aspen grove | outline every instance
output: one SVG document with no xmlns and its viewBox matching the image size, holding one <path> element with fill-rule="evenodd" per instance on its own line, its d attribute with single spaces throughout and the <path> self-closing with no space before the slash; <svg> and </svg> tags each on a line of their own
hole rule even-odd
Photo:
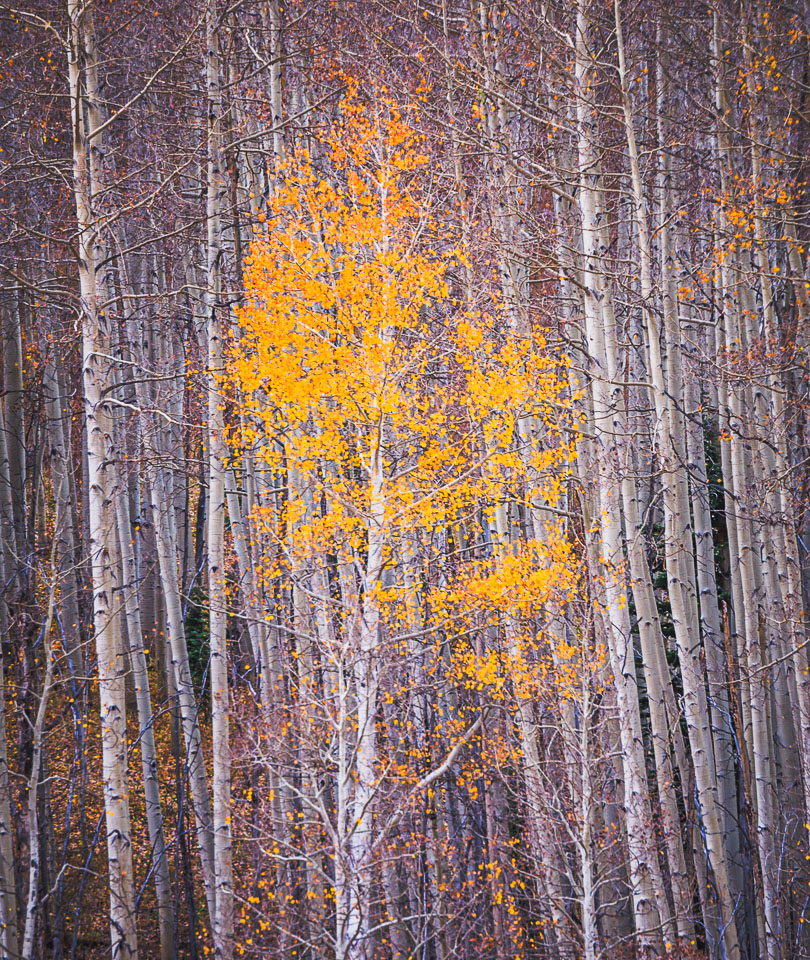
<svg viewBox="0 0 810 960">
<path fill-rule="evenodd" d="M 810 957 L 810 367 L 810 5 L 799 0 L 0 0 L 0 960 L 790 960 Z"/>
</svg>

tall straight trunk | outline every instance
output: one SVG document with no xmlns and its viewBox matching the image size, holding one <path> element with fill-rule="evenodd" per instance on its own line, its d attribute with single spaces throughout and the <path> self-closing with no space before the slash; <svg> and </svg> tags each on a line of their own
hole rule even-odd
<svg viewBox="0 0 810 960">
<path fill-rule="evenodd" d="M 690 585 L 694 568 L 691 547 L 691 529 L 683 468 L 684 458 L 677 449 L 675 433 L 683 425 L 673 412 L 669 397 L 673 393 L 682 395 L 682 385 L 678 380 L 680 339 L 670 329 L 668 363 L 669 383 L 665 382 L 661 342 L 653 311 L 651 238 L 635 133 L 635 126 L 627 80 L 620 1 L 614 1 L 620 83 L 638 235 L 643 317 L 647 334 L 657 437 L 657 451 L 660 459 L 665 517 L 665 558 L 669 591 L 684 689 L 684 707 L 707 851 L 718 889 L 725 949 L 728 958 L 739 958 L 739 948 L 727 867 L 727 857 L 715 778 L 714 753 L 704 687 L 696 617 L 689 601 Z M 688 910 L 688 889 L 684 886 L 678 889 L 677 913 Z M 664 223 L 660 232 L 663 250 L 667 242 L 668 227 Z M 668 263 L 662 263 L 662 282 L 666 287 Z M 690 933 L 679 931 L 682 936 L 692 938 Z"/>
<path fill-rule="evenodd" d="M 76 539 L 70 480 L 71 455 L 67 445 L 64 423 L 69 414 L 63 405 L 67 402 L 60 385 L 56 364 L 53 356 L 47 356 L 43 376 L 45 412 L 52 484 L 56 513 L 61 519 L 53 534 L 57 537 L 56 559 L 59 581 L 59 605 L 60 623 L 71 682 L 82 670 L 82 659 L 79 602 L 79 583 L 76 567 Z"/>
<path fill-rule="evenodd" d="M 165 631 L 159 626 L 157 602 L 150 603 L 154 625 L 153 643 L 162 647 L 167 633 L 167 683 L 170 698 L 176 704 L 185 748 L 185 772 L 190 790 L 190 804 L 194 819 L 203 885 L 212 931 L 215 913 L 213 828 L 211 806 L 199 720 L 199 708 L 193 683 L 185 632 L 178 564 L 179 559 L 176 502 L 172 471 L 168 462 L 173 454 L 172 444 L 176 438 L 154 411 L 166 408 L 175 421 L 180 415 L 171 397 L 155 393 L 146 377 L 136 378 L 135 387 L 141 419 L 141 434 L 145 439 L 146 511 L 152 518 L 150 535 L 154 537 L 154 552 L 157 562 L 153 583 L 160 583 L 160 595 L 155 589 L 154 600 L 163 599 L 162 610 L 165 616 Z M 165 357 L 165 339 L 158 330 L 148 327 L 142 331 L 136 322 L 136 301 L 129 296 L 134 291 L 128 288 L 126 292 L 128 312 L 127 329 L 130 349 L 136 362 L 149 370 L 159 363 L 174 363 L 173 358 Z M 135 349 L 144 339 L 148 345 L 148 351 Z M 143 637 L 143 620 L 141 616 L 141 632 Z"/>
<path fill-rule="evenodd" d="M 206 79 L 208 114 L 207 147 L 207 278 L 205 300 L 206 306 L 208 357 L 207 383 L 209 504 L 207 549 L 210 626 L 210 667 L 212 711 L 213 769 L 213 836 L 215 912 L 213 926 L 215 957 L 219 960 L 230 960 L 233 954 L 233 894 L 231 816 L 231 782 L 229 720 L 230 716 L 227 650 L 227 600 L 224 538 L 225 528 L 225 459 L 224 412 L 219 381 L 224 365 L 221 284 L 223 251 L 221 210 L 225 176 L 222 137 L 222 95 L 220 86 L 219 19 L 216 0 L 206 0 Z"/>
<path fill-rule="evenodd" d="M 583 945 L 583 960 L 596 960 L 599 946 L 597 918 L 596 883 L 597 875 L 592 846 L 592 827 L 595 802 L 592 785 L 590 726 L 592 715 L 591 704 L 590 677 L 583 670 L 582 685 L 579 747 L 581 783 L 579 793 L 580 834 L 577 839 L 580 864 L 581 888 L 580 893 Z"/>
<path fill-rule="evenodd" d="M 26 494 L 26 448 L 23 409 L 23 358 L 22 335 L 22 311 L 23 289 L 19 286 L 15 288 L 11 309 L 2 311 L 2 335 L 4 388 L 3 407 L 6 450 L 9 464 L 9 480 L 12 497 L 12 515 L 20 567 L 24 567 L 24 545 L 27 539 L 26 522 L 27 507 Z"/>
<path fill-rule="evenodd" d="M 352 824 L 351 777 L 352 746 L 350 732 L 350 678 L 345 657 L 341 656 L 336 663 L 335 718 L 334 722 L 337 757 L 335 791 L 334 873 L 335 923 L 334 948 L 336 960 L 350 960 L 354 929 L 357 923 L 354 913 L 352 886 L 353 872 L 350 857 L 349 832 Z M 344 617 L 344 645 L 348 647 L 356 639 L 353 618 Z M 341 581 L 341 593 L 344 605 L 350 603 L 351 594 Z"/>
<path fill-rule="evenodd" d="M 270 0 L 261 7 L 269 28 L 270 40 L 269 54 L 271 62 L 270 73 L 270 100 L 273 127 L 272 136 L 272 153 L 276 172 L 284 160 L 284 135 L 282 126 L 283 114 L 283 73 L 282 42 L 283 38 L 282 21 L 282 6 L 279 0 Z"/>
<path fill-rule="evenodd" d="M 734 770 L 736 749 L 725 666 L 725 655 L 719 608 L 719 598 L 715 565 L 715 543 L 709 499 L 709 483 L 701 422 L 703 405 L 699 393 L 697 374 L 685 377 L 685 396 L 684 407 L 687 424 L 687 456 L 691 474 L 691 497 L 696 549 L 697 577 L 701 624 L 705 650 L 714 736 L 719 804 L 724 825 L 731 897 L 735 900 L 743 887 L 740 873 L 740 841 L 737 819 L 738 801 Z"/>
<path fill-rule="evenodd" d="M 384 560 L 385 532 L 385 499 L 383 453 L 383 416 L 381 412 L 375 425 L 369 468 L 369 516 L 367 522 L 368 550 L 364 576 L 362 600 L 357 621 L 357 643 L 352 665 L 357 727 L 355 750 L 356 773 L 352 806 L 352 819 L 348 837 L 349 861 L 353 875 L 347 915 L 342 921 L 343 929 L 337 932 L 342 941 L 342 957 L 346 960 L 369 960 L 374 952 L 369 933 L 372 896 L 372 858 L 374 806 L 377 778 L 377 741 L 376 732 L 378 691 L 380 610 L 378 596 Z"/>
<path fill-rule="evenodd" d="M 215 914 L 214 875 L 214 852 L 211 805 L 198 714 L 198 706 L 191 673 L 178 580 L 176 539 L 177 535 L 170 477 L 165 468 L 151 463 L 148 471 L 155 539 L 170 647 L 173 681 L 175 686 L 186 753 L 186 766 L 196 829 L 203 884 L 212 927 Z"/>
<path fill-rule="evenodd" d="M 792 647 L 797 697 L 797 728 L 804 792 L 806 829 L 810 830 L 810 659 L 803 644 L 804 636 L 801 625 L 803 613 L 801 567 L 797 535 L 793 521 L 792 496 L 787 484 L 788 476 L 787 472 L 780 483 L 780 493 L 786 545 L 786 562 L 787 592 L 785 600 L 786 614 L 789 619 L 790 641 Z M 810 317 L 810 285 L 806 280 L 794 220 L 795 215 L 792 210 L 785 212 L 785 234 L 788 239 L 788 259 L 798 316 L 798 328 L 806 331 Z M 780 426 L 782 431 L 786 430 L 784 419 Z"/>
<path fill-rule="evenodd" d="M 91 8 L 69 0 L 68 67 L 73 140 L 73 179 L 78 227 L 78 259 L 82 312 L 82 381 L 85 413 L 88 480 L 87 491 L 89 538 L 102 731 L 101 744 L 110 893 L 110 932 L 113 956 L 120 960 L 134 960 L 138 954 L 134 906 L 134 883 L 131 841 L 125 687 L 126 668 L 114 604 L 115 529 L 110 512 L 114 486 L 107 441 L 113 430 L 104 396 L 109 384 L 108 348 L 97 296 L 97 272 L 104 256 L 98 222 L 99 211 L 93 208 L 99 192 L 98 172 L 103 160 L 100 120 L 95 79 L 95 46 L 92 34 Z"/>
<path fill-rule="evenodd" d="M 6 718 L 6 674 L 3 651 L 10 639 L 10 614 L 5 592 L 0 590 L 0 922 L 3 926 L 0 941 L 5 956 L 12 958 L 18 955 L 19 940 L 18 933 L 13 824 L 11 809 L 11 789 Z M 9 584 L 10 572 L 16 560 L 12 545 L 13 535 L 11 488 L 8 474 L 3 413 L 0 405 L 0 583 Z"/>
<path fill-rule="evenodd" d="M 614 439 L 622 433 L 624 425 L 616 424 L 616 400 L 610 382 L 616 371 L 609 370 L 605 342 L 616 331 L 604 330 L 601 304 L 604 294 L 597 209 L 598 163 L 593 140 L 592 78 L 587 0 L 579 0 L 576 14 L 575 71 L 577 91 L 578 161 L 582 225 L 584 318 L 593 398 L 593 429 L 599 445 L 597 483 L 605 598 L 609 625 L 608 648 L 619 710 L 629 873 L 634 919 L 639 949 L 643 956 L 654 956 L 662 951 L 661 926 L 668 910 L 652 828 L 629 611 L 627 607 L 619 496 L 616 481 L 620 471 Z"/>
<path fill-rule="evenodd" d="M 407 613 L 405 622 L 407 633 L 413 638 L 410 642 L 410 675 L 413 723 L 413 744 L 421 757 L 428 757 L 428 738 L 426 724 L 429 708 L 429 699 L 422 682 L 427 664 L 421 639 L 425 625 L 417 590 L 416 544 L 413 537 L 404 535 L 398 544 Z M 446 925 L 447 900 L 446 887 L 441 877 L 444 869 L 444 859 L 441 851 L 429 851 L 432 842 L 426 846 L 427 876 L 433 907 L 425 936 L 433 940 L 438 960 L 445 960 L 449 955 Z M 437 822 L 441 819 L 441 804 L 437 796 L 428 810 L 427 817 L 429 828 L 438 845 L 440 829 Z M 397 939 L 407 941 L 404 923 L 395 923 Z M 446 708 L 450 713 L 456 709 L 456 705 L 448 704 Z"/>
<path fill-rule="evenodd" d="M 263 631 L 264 624 L 256 600 L 256 584 L 249 522 L 243 512 L 234 469 L 230 466 L 225 472 L 225 492 L 227 503 L 229 523 L 238 569 L 239 601 L 244 614 L 253 658 L 259 676 L 265 679 L 269 669 Z M 253 466 L 252 462 L 244 464 L 246 471 Z"/>
<path fill-rule="evenodd" d="M 760 614 L 760 584 L 759 557 L 753 536 L 749 484 L 752 458 L 746 447 L 747 431 L 744 416 L 750 397 L 744 395 L 744 388 L 731 383 L 728 390 L 730 476 L 726 479 L 734 499 L 735 523 L 743 610 L 734 612 L 742 615 L 738 628 L 746 648 L 753 762 L 753 796 L 756 813 L 756 844 L 762 879 L 761 902 L 764 928 L 759 930 L 759 952 L 770 960 L 776 960 L 779 953 L 775 854 L 773 833 L 774 800 L 771 767 L 772 742 L 769 730 L 769 680 L 763 668 Z M 746 349 L 750 339 L 747 333 L 746 308 L 741 306 L 745 272 L 736 254 L 726 275 L 725 348 L 731 356 Z M 715 83 L 715 102 L 718 118 L 717 143 L 721 185 L 725 192 L 732 169 L 730 147 L 725 118 L 727 114 L 725 89 L 722 68 L 723 59 L 719 17 L 716 10 L 713 16 L 713 50 L 716 68 Z"/>
<path fill-rule="evenodd" d="M 53 622 L 57 587 L 57 578 L 54 561 L 56 550 L 55 540 L 51 554 L 51 570 L 52 578 L 49 593 L 48 609 L 42 631 L 42 638 L 45 668 L 38 707 L 33 727 L 33 741 L 31 775 L 28 786 L 27 823 L 29 847 L 29 871 L 27 900 L 25 912 L 25 921 L 21 953 L 22 960 L 35 960 L 36 917 L 39 904 L 39 886 L 43 867 L 41 859 L 44 848 L 41 844 L 41 826 L 39 814 L 39 788 L 43 762 L 43 742 L 48 703 L 53 682 L 54 666 L 53 644 L 50 636 Z M 8 960 L 14 955 L 8 954 Z"/>
<path fill-rule="evenodd" d="M 797 732 L 801 733 L 810 712 L 810 683 L 808 679 L 808 663 L 801 624 L 803 617 L 799 551 L 792 518 L 794 514 L 792 501 L 795 478 L 788 453 L 790 424 L 785 405 L 785 384 L 777 369 L 767 376 L 769 406 L 760 445 L 770 469 L 766 477 L 772 530 L 764 533 L 766 543 L 775 553 L 771 567 L 770 596 L 780 604 L 770 622 L 778 618 L 783 620 L 788 653 L 783 659 L 792 664 L 795 671 L 792 685 L 795 690 L 798 710 Z M 780 353 L 772 272 L 768 258 L 765 215 L 760 198 L 764 189 L 761 133 L 753 108 L 758 93 L 754 73 L 750 43 L 743 43 L 748 68 L 746 80 L 747 92 L 752 105 L 750 117 L 750 145 L 752 178 L 754 185 L 754 234 L 767 356 L 775 362 Z M 798 754 L 804 790 L 806 829 L 810 830 L 810 738 L 805 734 L 793 738 L 791 710 L 781 712 L 791 728 L 779 739 L 787 745 L 798 739 Z M 789 215 L 786 219 L 789 266 L 792 274 L 801 273 L 801 258 L 794 242 L 795 230 Z M 799 326 L 805 324 L 808 316 L 807 284 L 794 283 Z M 782 672 L 782 664 L 776 664 L 775 670 Z M 743 36 L 746 42 L 747 29 L 744 25 Z"/>
<path fill-rule="evenodd" d="M 18 953 L 18 932 L 13 823 L 11 811 L 11 797 L 6 719 L 5 666 L 0 651 L 0 921 L 3 925 L 0 943 L 3 957 L 14 958 Z M 0 618 L 3 627 L 8 622 L 4 603 Z"/>
<path fill-rule="evenodd" d="M 320 604 L 315 596 L 317 584 L 322 581 L 317 572 L 324 560 L 311 556 L 306 562 L 295 558 L 291 565 L 293 625 L 294 629 L 297 712 L 296 721 L 299 744 L 296 760 L 300 795 L 305 805 L 312 803 L 319 793 L 319 770 L 312 751 L 315 734 L 312 722 L 317 713 L 320 696 L 319 673 L 314 638 L 325 639 Z M 291 466 L 288 470 L 288 502 L 304 506 L 300 521 L 290 516 L 287 520 L 290 542 L 295 542 L 297 529 L 313 521 L 315 513 L 312 492 L 305 488 L 298 470 Z M 303 895 L 309 900 L 321 896 L 321 878 L 315 860 L 304 847 L 307 838 L 301 831 L 297 831 L 305 862 L 306 882 Z M 330 646 L 325 642 L 321 647 L 321 659 L 328 659 Z M 306 936 L 311 939 L 315 931 L 311 927 Z"/>
<path fill-rule="evenodd" d="M 175 932 L 171 885 L 162 807 L 161 803 L 158 761 L 154 732 L 155 715 L 152 708 L 150 687 L 137 588 L 137 574 L 129 497 L 123 490 L 116 498 L 116 517 L 121 563 L 120 588 L 127 627 L 128 652 L 137 709 L 145 807 L 151 854 L 151 870 L 154 880 L 160 938 L 161 960 L 176 960 Z"/>
<path fill-rule="evenodd" d="M 506 960 L 507 938 L 507 925 L 505 919 L 506 891 L 502 868 L 503 830 L 503 806 L 501 786 L 497 778 L 494 777 L 483 782 L 487 867 L 495 960 Z M 482 738 L 488 736 L 488 731 L 482 726 Z M 495 739 L 500 734 L 495 733 Z"/>
</svg>

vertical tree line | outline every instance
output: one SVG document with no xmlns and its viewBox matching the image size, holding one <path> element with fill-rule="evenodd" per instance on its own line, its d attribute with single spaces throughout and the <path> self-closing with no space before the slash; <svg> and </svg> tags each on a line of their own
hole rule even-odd
<svg viewBox="0 0 810 960">
<path fill-rule="evenodd" d="M 804 0 L 695 2 L 427 0 L 37 1 L 0 7 L 0 957 L 341 960 L 684 958 L 769 960 L 810 955 L 810 768 L 808 326 L 810 13 Z"/>
</svg>

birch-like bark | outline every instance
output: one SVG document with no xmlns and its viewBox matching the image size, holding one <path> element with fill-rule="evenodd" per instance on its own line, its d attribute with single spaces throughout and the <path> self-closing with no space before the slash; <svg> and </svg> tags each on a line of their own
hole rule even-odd
<svg viewBox="0 0 810 960">
<path fill-rule="evenodd" d="M 128 653 L 137 710 L 145 807 L 151 852 L 151 869 L 154 881 L 160 938 L 161 960 L 175 960 L 175 929 L 169 866 L 160 791 L 158 758 L 153 727 L 155 716 L 152 708 L 150 686 L 139 604 L 133 530 L 129 497 L 123 489 L 115 499 L 117 528 L 121 563 L 120 588 L 127 627 Z"/>
<path fill-rule="evenodd" d="M 11 492 L 13 524 L 16 542 L 18 574 L 25 569 L 26 519 L 27 510 L 26 491 L 26 455 L 25 428 L 23 412 L 23 377 L 22 318 L 21 309 L 23 292 L 20 286 L 15 288 L 11 309 L 2 311 L 2 336 L 4 388 L 3 405 L 5 441 L 9 467 L 8 480 Z"/>
<path fill-rule="evenodd" d="M 212 812 L 199 721 L 199 710 L 190 667 L 179 581 L 177 517 L 172 473 L 167 461 L 173 452 L 171 432 L 154 411 L 164 400 L 164 395 L 153 392 L 147 377 L 137 377 L 135 387 L 141 421 L 141 433 L 145 441 L 145 497 L 151 517 L 157 568 L 155 580 L 159 580 L 165 618 L 167 676 L 170 694 L 178 709 L 185 750 L 185 769 L 190 789 L 190 804 L 193 812 L 203 885 L 209 917 L 212 927 L 215 909 L 214 892 Z M 146 369 L 166 360 L 164 339 L 151 330 L 141 331 L 136 320 L 136 300 L 128 299 L 127 332 L 134 359 Z M 155 629 L 152 641 L 162 648 L 165 642 L 163 630 Z M 150 345 L 148 356 L 134 347 L 144 340 Z M 141 721 L 148 715 L 138 712 Z M 143 617 L 139 615 L 143 637 Z M 155 609 L 154 620 L 159 620 Z"/>
<path fill-rule="evenodd" d="M 378 595 L 383 569 L 385 537 L 385 502 L 383 448 L 384 417 L 381 411 L 373 428 L 369 465 L 369 514 L 367 522 L 368 550 L 364 573 L 363 592 L 357 625 L 357 645 L 352 664 L 357 728 L 355 751 L 356 775 L 352 807 L 352 819 L 349 834 L 349 861 L 353 872 L 347 917 L 341 918 L 343 929 L 338 932 L 345 960 L 367 960 L 374 954 L 369 935 L 372 889 L 372 857 L 374 808 L 377 779 L 376 723 L 378 690 L 380 613 Z"/>
<path fill-rule="evenodd" d="M 676 432 L 682 425 L 681 418 L 674 417 L 669 395 L 683 396 L 682 385 L 678 380 L 680 339 L 670 335 L 668 372 L 669 384 L 665 382 L 663 356 L 653 308 L 651 240 L 626 70 L 620 0 L 614 0 L 619 73 L 638 236 L 643 317 L 647 334 L 659 456 L 661 460 L 665 516 L 665 556 L 669 591 L 684 687 L 684 707 L 700 807 L 710 864 L 715 874 L 721 911 L 726 955 L 730 958 L 739 958 L 739 948 L 727 867 L 727 859 L 715 778 L 713 744 L 710 736 L 696 621 L 689 603 L 689 582 L 693 576 L 689 506 L 685 497 L 684 458 L 677 449 Z M 688 912 L 690 898 L 685 874 L 675 874 L 676 916 Z M 679 932 L 681 938 L 693 939 L 688 922 Z M 666 245 L 668 229 L 665 223 L 660 231 L 662 248 Z M 666 270 L 670 265 L 663 261 L 662 282 L 667 285 Z"/>
<path fill-rule="evenodd" d="M 759 951 L 770 960 L 775 960 L 779 953 L 777 935 L 778 918 L 773 835 L 773 803 L 771 764 L 771 739 L 769 732 L 767 676 L 764 671 L 761 644 L 759 599 L 760 593 L 759 559 L 748 513 L 750 457 L 745 448 L 744 408 L 747 404 L 740 388 L 731 384 L 728 389 L 730 475 L 727 479 L 734 502 L 735 522 L 743 610 L 738 625 L 747 653 L 753 770 L 753 797 L 755 801 L 757 831 L 755 840 L 761 868 L 762 884 L 761 898 L 764 928 L 759 930 Z M 719 16 L 715 10 L 713 21 L 713 49 L 716 67 L 715 80 L 715 103 L 718 117 L 717 138 L 721 184 L 725 192 L 731 167 L 730 150 L 726 128 L 726 97 L 722 72 L 722 51 Z M 731 357 L 749 342 L 742 316 L 746 311 L 738 308 L 743 272 L 738 268 L 728 271 L 728 282 L 735 285 L 734 292 L 726 286 L 728 311 L 724 317 L 725 347 Z"/>
<path fill-rule="evenodd" d="M 799 554 L 795 528 L 792 521 L 794 475 L 787 452 L 790 426 L 785 406 L 785 386 L 778 371 L 768 374 L 768 408 L 760 445 L 769 468 L 766 478 L 772 530 L 763 532 L 766 543 L 775 553 L 772 563 L 769 595 L 779 604 L 770 620 L 784 621 L 784 639 L 788 648 L 784 659 L 793 665 L 795 676 L 791 678 L 798 709 L 797 733 L 807 729 L 807 718 L 810 713 L 810 689 L 804 631 L 802 627 L 802 595 Z M 775 360 L 780 350 L 772 273 L 768 258 L 765 216 L 760 198 L 764 189 L 761 133 L 753 107 L 757 100 L 757 89 L 750 45 L 745 26 L 743 32 L 745 58 L 748 68 L 745 84 L 752 107 L 750 118 L 750 145 L 752 178 L 754 186 L 754 235 L 767 355 Z M 778 711 L 789 728 L 780 738 L 780 743 L 791 744 L 798 738 L 798 751 L 804 791 L 806 829 L 810 830 L 810 737 L 805 733 L 795 738 L 789 700 L 786 709 Z M 795 234 L 789 215 L 786 220 L 789 265 L 794 276 L 801 271 L 801 260 L 794 242 Z M 806 284 L 794 282 L 799 324 L 805 323 L 808 315 Z M 776 664 L 777 684 L 781 678 L 783 666 Z"/>
<path fill-rule="evenodd" d="M 53 624 L 57 586 L 57 578 L 54 561 L 56 552 L 55 539 L 51 553 L 51 579 L 47 612 L 41 635 L 42 639 L 45 669 L 38 707 L 33 726 L 32 763 L 28 788 L 27 821 L 29 852 L 29 871 L 25 921 L 21 953 L 22 960 L 34 960 L 37 910 L 39 906 L 39 885 L 42 868 L 40 858 L 42 850 L 41 839 L 41 826 L 38 812 L 39 802 L 39 787 L 43 761 L 43 741 L 48 703 L 53 682 L 54 668 L 54 657 L 51 633 Z M 8 953 L 8 960 L 12 960 L 13 955 Z"/>
<path fill-rule="evenodd" d="M 214 851 L 211 804 L 206 773 L 196 697 L 191 674 L 177 574 L 176 519 L 172 509 L 171 484 L 166 470 L 156 467 L 149 469 L 149 489 L 151 496 L 156 547 L 175 684 L 186 753 L 186 765 L 196 828 L 203 884 L 210 918 L 212 925 L 215 914 L 214 881 Z"/>
<path fill-rule="evenodd" d="M 222 142 L 222 97 L 220 84 L 219 37 L 220 23 L 216 0 L 206 0 L 206 80 L 208 115 L 207 144 L 207 278 L 205 299 L 207 320 L 208 368 L 207 372 L 209 500 L 207 551 L 210 627 L 210 667 L 212 711 L 213 769 L 213 834 L 215 914 L 213 920 L 214 949 L 217 960 L 229 960 L 233 955 L 233 889 L 231 828 L 230 715 L 227 649 L 227 600 L 224 535 L 225 531 L 225 460 L 226 456 L 224 412 L 219 381 L 224 365 L 221 283 L 223 250 L 221 209 L 225 183 Z"/>
<path fill-rule="evenodd" d="M 263 16 L 266 16 L 270 37 L 270 47 L 269 52 L 271 60 L 270 75 L 270 98 L 273 128 L 272 135 L 272 148 L 275 172 L 278 170 L 284 159 L 284 137 L 282 124 L 283 116 L 283 93 L 282 82 L 283 78 L 282 23 L 282 6 L 279 0 L 269 0 L 262 8 Z"/>
<path fill-rule="evenodd" d="M 103 163 L 99 108 L 95 100 L 95 49 L 91 20 L 92 8 L 69 0 L 67 53 L 73 142 L 73 180 L 78 226 L 78 261 L 81 299 L 82 353 L 82 378 L 85 413 L 88 481 L 87 489 L 89 541 L 93 591 L 93 615 L 97 655 L 102 732 L 101 741 L 109 876 L 111 945 L 114 960 L 134 960 L 138 955 L 134 907 L 134 882 L 131 843 L 125 688 L 126 669 L 113 602 L 116 547 L 110 507 L 113 490 L 108 445 L 113 429 L 103 396 L 109 384 L 108 347 L 97 295 L 97 272 L 104 255 L 94 203 L 99 191 L 98 172 Z"/>
<path fill-rule="evenodd" d="M 17 957 L 19 950 L 19 935 L 17 917 L 17 902 L 15 878 L 14 838 L 11 805 L 12 799 L 6 719 L 6 673 L 4 659 L 0 648 L 0 921 L 2 925 L 2 948 L 9 957 Z M 17 562 L 13 521 L 12 496 L 7 453 L 4 412 L 0 403 L 0 582 L 5 587 L 9 584 Z M 0 644 L 3 649 L 10 639 L 10 613 L 5 588 L 0 593 Z"/>
<path fill-rule="evenodd" d="M 11 787 L 9 773 L 9 759 L 6 722 L 5 665 L 0 651 L 0 922 L 3 926 L 0 941 L 4 957 L 15 958 L 18 954 L 19 945 L 15 875 L 14 836 L 11 809 Z M 0 642 L 6 641 L 9 626 L 8 611 L 4 598 L 0 595 Z M 0 578 L 6 583 L 5 568 L 0 550 Z"/>
<path fill-rule="evenodd" d="M 637 938 L 642 956 L 654 956 L 662 950 L 661 925 L 668 921 L 664 889 L 657 858 L 657 845 L 653 839 L 633 649 L 626 593 L 620 510 L 616 481 L 619 471 L 613 439 L 624 429 L 615 425 L 616 406 L 611 389 L 605 341 L 614 331 L 603 330 L 600 237 L 596 197 L 598 190 L 598 163 L 592 139 L 592 81 L 587 0 L 578 0 L 576 15 L 575 68 L 577 91 L 578 163 L 582 225 L 584 314 L 587 348 L 590 359 L 593 402 L 593 429 L 599 443 L 597 485 L 599 502 L 602 558 L 607 616 L 610 625 L 608 647 L 619 709 L 630 885 Z"/>
<path fill-rule="evenodd" d="M 78 601 L 79 585 L 76 568 L 76 540 L 70 480 L 71 457 L 66 440 L 64 424 L 69 417 L 54 358 L 50 353 L 46 359 L 43 374 L 44 399 L 52 485 L 56 514 L 61 519 L 54 531 L 57 541 L 56 559 L 59 583 L 59 620 L 72 683 L 82 668 L 80 618 Z"/>
</svg>

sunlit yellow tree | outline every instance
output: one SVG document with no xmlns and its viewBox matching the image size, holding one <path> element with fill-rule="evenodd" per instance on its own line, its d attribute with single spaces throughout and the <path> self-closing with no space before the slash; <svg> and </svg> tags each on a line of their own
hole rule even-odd
<svg viewBox="0 0 810 960">
<path fill-rule="evenodd" d="M 232 345 L 228 373 L 243 415 L 238 443 L 253 450 L 265 474 L 283 478 L 284 496 L 259 505 L 253 520 L 277 547 L 265 575 L 291 589 L 298 664 L 298 709 L 317 730 L 322 760 L 331 768 L 330 787 L 319 787 L 303 804 L 322 813 L 322 828 L 331 843 L 334 875 L 323 876 L 328 900 L 334 895 L 336 957 L 370 956 L 379 910 L 372 897 L 372 866 L 409 801 L 441 776 L 480 726 L 473 712 L 455 717 L 445 756 L 427 770 L 407 772 L 394 765 L 389 736 L 381 736 L 381 689 L 387 674 L 439 631 L 456 631 L 470 608 L 454 599 L 427 616 L 420 607 L 416 558 L 421 534 L 463 523 L 483 531 L 508 501 L 528 509 L 539 500 L 554 502 L 570 451 L 557 426 L 564 390 L 559 358 L 550 356 L 539 334 L 510 335 L 495 302 L 489 315 L 465 310 L 452 294 L 451 273 L 460 260 L 431 192 L 428 165 L 411 117 L 389 100 L 369 110 L 351 96 L 326 137 L 319 163 L 300 151 L 290 161 L 253 241 L 244 274 L 249 302 L 239 313 L 239 336 Z M 496 541 L 490 561 L 465 577 L 465 597 L 477 575 L 480 591 L 509 590 L 493 581 L 501 554 L 504 577 L 527 582 L 519 594 L 548 595 L 550 579 L 564 580 L 569 555 L 549 541 L 541 545 L 530 537 L 518 549 Z M 394 772 L 404 790 L 397 804 L 381 804 Z M 531 421 L 533 429 L 518 431 L 518 421 Z"/>
</svg>

